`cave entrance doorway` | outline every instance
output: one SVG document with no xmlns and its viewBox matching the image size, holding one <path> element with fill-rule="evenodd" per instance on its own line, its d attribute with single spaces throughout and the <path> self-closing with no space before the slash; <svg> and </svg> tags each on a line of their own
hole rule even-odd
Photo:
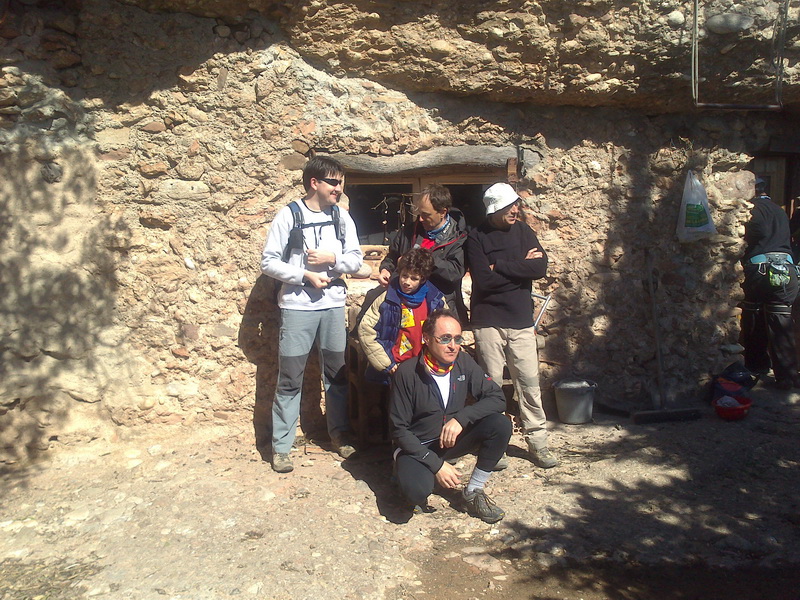
<svg viewBox="0 0 800 600">
<path fill-rule="evenodd" d="M 772 154 L 754 158 L 749 169 L 754 173 L 756 177 L 764 180 L 766 184 L 766 192 L 774 202 L 783 207 L 787 213 L 791 217 L 800 206 L 800 154 L 792 153 L 784 153 L 780 154 Z"/>
<path fill-rule="evenodd" d="M 407 210 L 412 197 L 430 184 L 437 183 L 445 186 L 450 190 L 453 200 L 453 206 L 462 212 L 469 228 L 477 226 L 483 221 L 485 214 L 482 198 L 486 189 L 494 183 L 506 180 L 505 173 L 493 173 L 416 176 L 383 176 L 349 175 L 346 182 L 345 191 L 350 201 L 350 213 L 356 223 L 360 244 L 365 245 L 388 245 L 407 219 L 411 218 Z"/>
</svg>

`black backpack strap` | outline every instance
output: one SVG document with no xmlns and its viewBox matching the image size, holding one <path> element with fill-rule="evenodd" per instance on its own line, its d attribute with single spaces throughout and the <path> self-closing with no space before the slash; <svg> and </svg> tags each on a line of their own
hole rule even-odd
<svg viewBox="0 0 800 600">
<path fill-rule="evenodd" d="M 340 242 L 344 249 L 345 239 L 345 226 L 344 222 L 340 219 L 340 207 L 337 205 L 332 205 L 332 219 L 334 226 L 337 238 Z"/>
<path fill-rule="evenodd" d="M 293 219 L 293 225 L 290 231 L 287 243 L 284 249 L 282 260 L 286 262 L 291 254 L 292 250 L 298 249 L 302 251 L 303 245 L 303 231 L 304 222 L 302 212 L 297 202 L 293 200 L 289 205 Z"/>
<path fill-rule="evenodd" d="M 295 228 L 302 227 L 304 222 L 302 212 L 297 201 L 292 201 L 289 205 L 293 218 L 293 227 Z"/>
</svg>

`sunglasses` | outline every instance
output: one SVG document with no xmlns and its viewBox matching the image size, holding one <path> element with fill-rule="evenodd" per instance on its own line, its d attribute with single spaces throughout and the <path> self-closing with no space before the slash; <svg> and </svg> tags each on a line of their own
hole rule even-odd
<svg viewBox="0 0 800 600">
<path fill-rule="evenodd" d="M 454 335 L 446 334 L 441 336 L 432 336 L 437 343 L 441 345 L 447 345 L 453 342 L 457 345 L 462 345 L 465 341 L 464 337 L 460 335 L 452 336 Z"/>
<path fill-rule="evenodd" d="M 336 187 L 342 184 L 343 179 L 325 178 L 319 178 L 318 180 L 326 183 L 332 186 L 332 187 Z"/>
</svg>

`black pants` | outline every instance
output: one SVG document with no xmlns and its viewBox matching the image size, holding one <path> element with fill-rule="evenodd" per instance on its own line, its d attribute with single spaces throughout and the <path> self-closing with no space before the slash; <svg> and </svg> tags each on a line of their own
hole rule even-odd
<svg viewBox="0 0 800 600">
<path fill-rule="evenodd" d="M 477 468 L 487 471 L 491 471 L 505 452 L 512 432 L 512 423 L 503 413 L 494 413 L 480 420 L 465 429 L 458 437 L 454 446 L 447 449 L 439 447 L 437 441 L 431 444 L 430 449 L 438 454 L 442 459 L 447 460 L 459 457 L 469 453 L 478 447 Z M 401 452 L 396 458 L 397 479 L 402 492 L 412 505 L 425 506 L 435 484 L 435 474 L 424 464 L 413 457 Z"/>
<path fill-rule="evenodd" d="M 776 381 L 791 381 L 797 377 L 797 360 L 791 313 L 791 306 L 797 296 L 799 285 L 795 268 L 789 265 L 790 282 L 783 286 L 772 286 L 764 265 L 744 265 L 745 279 L 743 286 L 745 300 L 741 305 L 742 311 L 740 340 L 745 349 L 744 353 L 745 367 L 754 372 L 765 371 L 772 367 Z"/>
</svg>

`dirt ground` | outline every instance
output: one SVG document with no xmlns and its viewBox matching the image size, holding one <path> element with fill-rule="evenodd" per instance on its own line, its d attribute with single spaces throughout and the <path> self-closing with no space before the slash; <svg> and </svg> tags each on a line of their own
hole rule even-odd
<svg viewBox="0 0 800 600">
<path fill-rule="evenodd" d="M 756 387 L 752 412 L 741 422 L 724 422 L 705 404 L 701 420 L 635 426 L 628 418 L 595 412 L 594 422 L 581 425 L 552 424 L 551 443 L 562 464 L 546 472 L 525 461 L 521 437 L 512 439 L 510 468 L 492 477 L 489 493 L 508 514 L 502 522 L 490 526 L 455 510 L 446 496 L 433 496 L 434 513 L 408 517 L 391 483 L 388 446 L 374 446 L 344 463 L 322 445 L 300 441 L 294 455 L 297 469 L 287 476 L 274 473 L 256 450 L 251 422 L 191 431 L 161 430 L 159 437 L 145 437 L 124 429 L 114 444 L 98 440 L 81 446 L 55 445 L 39 463 L 7 466 L 2 474 L 0 523 L 0 600 L 102 598 L 125 599 L 441 599 L 716 599 L 799 599 L 800 591 L 800 395 Z M 467 456 L 459 464 L 467 474 L 475 459 Z"/>
</svg>

